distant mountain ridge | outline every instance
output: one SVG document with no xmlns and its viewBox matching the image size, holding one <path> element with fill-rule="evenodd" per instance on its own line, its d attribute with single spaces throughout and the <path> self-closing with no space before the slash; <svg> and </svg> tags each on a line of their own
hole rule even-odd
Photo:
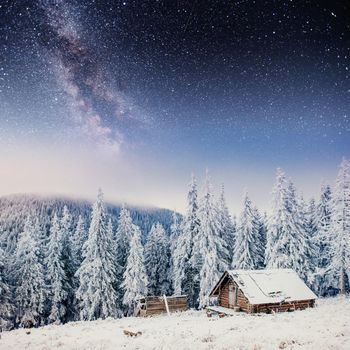
<svg viewBox="0 0 350 350">
<path fill-rule="evenodd" d="M 41 225 L 48 235 L 49 233 L 50 223 L 54 213 L 61 215 L 65 204 L 72 215 L 73 227 L 75 227 L 79 216 L 81 214 L 85 222 L 86 229 L 88 229 L 92 205 L 92 202 L 85 200 L 64 198 L 57 196 L 45 196 L 29 194 L 17 194 L 0 197 L 0 241 L 7 247 L 16 243 L 18 235 L 23 229 L 25 220 L 29 214 L 34 218 L 38 218 Z M 134 223 L 140 227 L 142 234 L 142 240 L 144 241 L 153 224 L 159 222 L 163 225 L 167 233 L 170 233 L 170 229 L 173 211 L 167 209 L 130 206 L 126 205 L 129 210 Z M 122 205 L 106 203 L 107 215 L 111 218 L 114 230 L 116 230 L 118 218 Z"/>
</svg>

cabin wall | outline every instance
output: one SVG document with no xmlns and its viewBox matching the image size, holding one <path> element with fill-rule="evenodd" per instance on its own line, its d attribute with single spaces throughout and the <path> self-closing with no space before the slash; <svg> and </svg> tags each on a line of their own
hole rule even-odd
<svg viewBox="0 0 350 350">
<path fill-rule="evenodd" d="M 218 303 L 220 306 L 234 309 L 235 305 L 230 305 L 229 302 L 229 292 L 230 286 L 234 286 L 232 287 L 237 288 L 237 284 L 235 283 L 231 280 L 227 278 L 221 285 L 220 287 L 218 299 Z M 244 311 L 248 312 L 249 310 L 249 303 L 247 299 L 244 295 L 242 291 L 238 289 L 237 296 L 237 304 L 236 306 L 238 306 Z"/>
<path fill-rule="evenodd" d="M 315 300 L 301 300 L 299 301 L 287 302 L 283 303 L 273 304 L 269 304 L 251 305 L 250 310 L 251 313 L 263 313 L 278 312 L 282 312 L 298 310 L 302 310 L 307 308 L 314 307 L 315 303 Z"/>
<path fill-rule="evenodd" d="M 223 307 L 229 308 L 229 281 L 227 278 L 221 285 L 220 287 L 218 299 L 218 304 Z"/>
<path fill-rule="evenodd" d="M 238 293 L 237 300 L 237 304 L 240 308 L 242 311 L 249 312 L 249 309 L 250 305 L 248 300 L 244 295 L 243 293 L 239 288 Z"/>
</svg>

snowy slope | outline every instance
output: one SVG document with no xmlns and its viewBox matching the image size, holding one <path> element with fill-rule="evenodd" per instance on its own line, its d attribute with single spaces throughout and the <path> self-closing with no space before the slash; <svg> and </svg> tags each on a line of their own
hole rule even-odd
<svg viewBox="0 0 350 350">
<path fill-rule="evenodd" d="M 317 308 L 290 313 L 271 315 L 247 315 L 240 313 L 234 316 L 220 319 L 216 318 L 207 318 L 203 311 L 190 311 L 170 316 L 159 316 L 151 318 L 127 318 L 116 320 L 71 323 L 61 326 L 47 326 L 42 328 L 30 330 L 30 334 L 26 335 L 26 330 L 22 329 L 3 333 L 0 342 L 0 350 L 44 350 L 59 349 L 63 350 L 72 349 L 110 350 L 125 349 L 182 349 L 256 349 L 318 349 L 350 349 L 350 299 L 338 298 L 337 299 L 319 300 Z M 140 331 L 144 334 L 136 338 L 126 337 L 123 333 L 124 329 Z"/>
</svg>

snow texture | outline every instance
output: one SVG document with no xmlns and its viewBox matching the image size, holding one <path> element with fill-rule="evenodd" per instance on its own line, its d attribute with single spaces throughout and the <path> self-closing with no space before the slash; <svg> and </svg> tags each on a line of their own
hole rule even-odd
<svg viewBox="0 0 350 350">
<path fill-rule="evenodd" d="M 209 318 L 205 315 L 205 311 L 191 311 L 173 314 L 169 317 L 165 315 L 148 318 L 129 317 L 116 320 L 111 319 L 88 322 L 73 322 L 60 326 L 52 325 L 30 330 L 30 334 L 25 333 L 29 330 L 21 329 L 3 333 L 0 342 L 0 349 L 5 350 L 49 350 L 93 350 L 138 349 L 147 350 L 152 349 L 181 350 L 194 349 L 198 350 L 211 349 L 220 350 L 236 349 L 247 350 L 257 349 L 261 350 L 282 349 L 322 350 L 329 349 L 341 350 L 350 349 L 350 329 L 349 325 L 350 303 L 348 298 L 340 297 L 334 299 L 325 299 L 319 300 L 315 308 L 289 313 L 254 315 L 249 315 L 242 313 L 222 318 L 214 317 Z M 123 334 L 123 330 L 139 331 L 143 333 L 135 338 L 128 337 Z"/>
</svg>

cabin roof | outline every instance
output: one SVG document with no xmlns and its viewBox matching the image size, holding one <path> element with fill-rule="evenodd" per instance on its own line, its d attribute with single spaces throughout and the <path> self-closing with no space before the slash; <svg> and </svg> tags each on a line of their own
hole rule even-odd
<svg viewBox="0 0 350 350">
<path fill-rule="evenodd" d="M 217 296 L 219 292 L 219 287 L 227 276 L 235 282 L 247 298 L 251 304 L 264 304 L 304 300 L 316 299 L 317 297 L 306 285 L 300 278 L 294 270 L 290 269 L 267 269 L 263 270 L 229 270 L 224 273 L 210 294 L 210 296 Z"/>
</svg>

